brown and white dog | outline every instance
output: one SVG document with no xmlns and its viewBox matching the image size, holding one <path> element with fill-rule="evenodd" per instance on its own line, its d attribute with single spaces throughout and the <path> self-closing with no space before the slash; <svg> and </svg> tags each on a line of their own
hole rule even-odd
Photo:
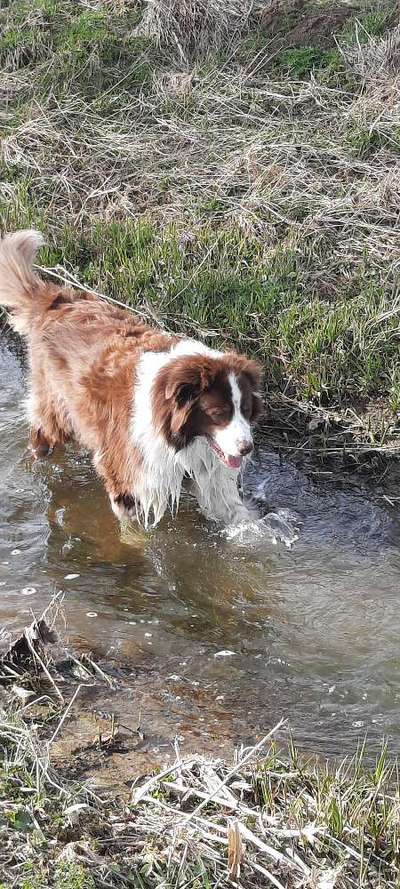
<svg viewBox="0 0 400 889">
<path fill-rule="evenodd" d="M 0 304 L 9 310 L 11 325 L 27 340 L 30 372 L 28 403 L 32 449 L 39 456 L 72 437 L 91 452 L 95 468 L 104 481 L 114 511 L 118 517 L 136 517 L 147 527 L 158 523 L 167 509 L 177 510 L 184 477 L 192 479 L 192 489 L 205 516 L 226 523 L 248 515 L 238 493 L 237 480 L 243 461 L 253 450 L 251 426 L 263 406 L 258 392 L 262 371 L 257 363 L 238 354 L 218 352 L 195 340 L 171 336 L 146 326 L 128 312 L 113 306 L 93 295 L 42 281 L 31 270 L 36 250 L 44 241 L 36 231 L 23 231 L 6 236 L 0 243 Z"/>
</svg>

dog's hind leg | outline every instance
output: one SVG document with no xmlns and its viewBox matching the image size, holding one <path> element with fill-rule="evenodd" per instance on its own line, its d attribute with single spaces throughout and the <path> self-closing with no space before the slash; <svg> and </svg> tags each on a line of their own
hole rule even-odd
<svg viewBox="0 0 400 889">
<path fill-rule="evenodd" d="M 72 430 L 65 409 L 52 398 L 50 390 L 44 386 L 41 392 L 37 385 L 32 385 L 30 394 L 27 401 L 28 415 L 30 426 L 30 447 L 35 457 L 39 458 L 47 455 L 55 446 L 64 444 L 71 436 Z"/>
<path fill-rule="evenodd" d="M 33 429 L 32 427 L 30 434 L 30 448 L 35 458 L 39 459 L 40 458 L 48 455 L 51 450 L 51 445 L 49 441 L 41 428 Z"/>
<path fill-rule="evenodd" d="M 48 455 L 57 445 L 63 445 L 70 437 L 70 433 L 59 422 L 57 415 L 46 406 L 46 409 L 41 411 L 39 415 L 31 419 L 30 440 L 29 439 L 30 447 L 35 457 L 38 458 Z"/>
</svg>

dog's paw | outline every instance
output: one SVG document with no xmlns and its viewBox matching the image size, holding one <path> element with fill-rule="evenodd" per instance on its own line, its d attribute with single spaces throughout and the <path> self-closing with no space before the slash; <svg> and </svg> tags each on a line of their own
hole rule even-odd
<svg viewBox="0 0 400 889">
<path fill-rule="evenodd" d="M 136 518 L 137 514 L 135 498 L 132 495 L 125 493 L 111 499 L 111 504 L 113 511 L 119 520 Z"/>
<path fill-rule="evenodd" d="M 40 428 L 39 429 L 31 433 L 29 445 L 30 451 L 35 461 L 51 454 L 54 449 Z"/>
</svg>

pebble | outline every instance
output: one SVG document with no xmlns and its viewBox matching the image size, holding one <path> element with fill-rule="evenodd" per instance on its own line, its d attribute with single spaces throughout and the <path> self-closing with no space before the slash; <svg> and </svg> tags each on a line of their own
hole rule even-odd
<svg viewBox="0 0 400 889">
<path fill-rule="evenodd" d="M 65 575 L 64 579 L 67 580 L 72 580 L 80 577 L 80 575 L 76 573 L 73 573 Z"/>
<path fill-rule="evenodd" d="M 21 589 L 21 594 L 25 596 L 28 596 L 36 594 L 37 590 L 36 588 L 32 587 L 26 587 Z"/>
<path fill-rule="evenodd" d="M 228 650 L 222 650 L 214 654 L 214 656 L 215 658 L 220 657 L 225 657 L 232 656 L 236 654 L 234 651 Z"/>
</svg>

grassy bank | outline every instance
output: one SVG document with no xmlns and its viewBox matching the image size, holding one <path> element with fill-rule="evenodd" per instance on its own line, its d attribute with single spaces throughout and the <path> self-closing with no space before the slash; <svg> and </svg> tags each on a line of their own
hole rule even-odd
<svg viewBox="0 0 400 889">
<path fill-rule="evenodd" d="M 0 193 L 1 228 L 6 230 L 35 224 L 44 230 L 49 246 L 40 259 L 45 268 L 61 265 L 83 284 L 126 302 L 169 328 L 194 332 L 213 342 L 231 343 L 262 358 L 270 397 L 302 404 L 304 409 L 334 412 L 355 409 L 359 419 L 356 436 L 376 445 L 395 441 L 400 404 L 398 271 L 400 259 L 399 210 L 400 198 L 399 29 L 395 2 L 339 4 L 290 0 L 286 3 L 239 0 L 157 0 L 151 3 L 128 0 L 105 0 L 91 5 L 70 0 L 7 0 L 0 5 L 0 75 L 2 155 Z"/>
<path fill-rule="evenodd" d="M 183 756 L 176 740 L 170 744 L 175 757 L 152 773 L 133 780 L 126 767 L 117 764 L 136 742 L 101 704 L 101 687 L 108 702 L 111 688 L 118 688 L 111 663 L 95 664 L 88 655 L 74 653 L 54 629 L 57 623 L 65 627 L 65 619 L 59 620 L 59 604 L 55 599 L 39 621 L 34 621 L 0 658 L 0 889 L 117 889 L 210 889 L 235 886 L 239 889 L 273 886 L 277 889 L 352 889 L 356 886 L 374 889 L 396 889 L 399 885 L 400 843 L 399 812 L 399 785 L 397 765 L 390 762 L 384 747 L 374 762 L 362 747 L 353 758 L 334 763 L 308 759 L 298 753 L 283 720 L 253 746 L 239 749 L 230 762 L 194 754 Z M 98 735 L 67 762 L 57 763 L 57 744 L 68 738 L 80 716 L 82 688 L 97 691 L 91 706 L 100 714 Z M 87 761 L 96 752 L 96 763 L 88 778 Z M 131 672 L 133 708 L 135 687 Z"/>
<path fill-rule="evenodd" d="M 54 770 L 34 727 L 2 714 L 0 722 L 1 763 L 0 790 L 2 844 L 0 851 L 3 889 L 48 889 L 94 889 L 100 887 L 207 889 L 236 886 L 245 888 L 273 886 L 282 889 L 293 886 L 315 889 L 343 889 L 358 886 L 391 889 L 398 886 L 399 842 L 395 771 L 383 755 L 371 770 L 358 759 L 332 767 L 300 763 L 293 746 L 290 755 L 280 753 L 272 742 L 253 756 L 246 750 L 233 766 L 199 757 L 180 760 L 166 772 L 151 776 L 120 800 L 65 776 Z"/>
</svg>

